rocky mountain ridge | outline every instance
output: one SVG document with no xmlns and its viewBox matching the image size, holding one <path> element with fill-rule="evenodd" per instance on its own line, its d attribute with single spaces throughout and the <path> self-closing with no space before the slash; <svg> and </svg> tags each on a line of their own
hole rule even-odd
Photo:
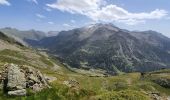
<svg viewBox="0 0 170 100">
<path fill-rule="evenodd" d="M 82 69 L 101 69 L 114 74 L 120 72 L 146 71 L 157 70 L 163 68 L 169 68 L 170 48 L 170 39 L 157 32 L 149 30 L 150 31 L 141 31 L 143 32 L 135 31 L 130 31 L 118 28 L 112 24 L 104 24 L 98 23 L 100 24 L 95 24 L 75 29 L 69 31 L 55 32 L 49 32 L 49 34 L 59 34 L 56 36 L 44 37 L 37 39 L 27 38 L 27 42 L 33 47 L 37 48 L 38 47 L 48 49 L 50 54 L 55 55 L 59 57 L 63 63 L 67 63 L 70 67 Z M 5 28 L 7 30 L 13 30 Z"/>
<path fill-rule="evenodd" d="M 170 39 L 164 36 L 160 33 L 153 31 L 145 31 L 141 32 L 129 31 L 119 28 L 111 24 L 96 24 L 92 25 L 67 31 L 60 32 L 58 36 L 49 37 L 44 39 L 40 40 L 38 45 L 47 49 L 48 49 L 51 54 L 59 56 L 62 60 L 62 61 L 66 63 L 70 66 L 75 68 L 86 69 L 103 69 L 110 73 L 126 72 L 141 71 L 150 71 L 157 70 L 163 68 L 170 68 L 169 64 L 170 56 Z"/>
</svg>

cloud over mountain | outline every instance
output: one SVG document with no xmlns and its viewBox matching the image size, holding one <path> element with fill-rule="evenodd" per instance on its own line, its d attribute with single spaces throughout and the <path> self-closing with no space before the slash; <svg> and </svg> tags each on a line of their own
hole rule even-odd
<svg viewBox="0 0 170 100">
<path fill-rule="evenodd" d="M 116 5 L 110 4 L 109 4 L 104 0 L 76 0 L 78 1 L 72 0 L 57 0 L 56 2 L 51 4 L 47 4 L 48 7 L 56 9 L 74 14 L 79 14 L 84 15 L 90 18 L 95 21 L 100 21 L 107 22 L 111 21 L 122 22 L 126 24 L 132 25 L 137 24 L 142 22 L 142 23 L 149 19 L 160 19 L 168 15 L 168 12 L 166 10 L 160 9 L 156 9 L 152 11 L 148 12 L 133 13 L 127 10 Z"/>
</svg>

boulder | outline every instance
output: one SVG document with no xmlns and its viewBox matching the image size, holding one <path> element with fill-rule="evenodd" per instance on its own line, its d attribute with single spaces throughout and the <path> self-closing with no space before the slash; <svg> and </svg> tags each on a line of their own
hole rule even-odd
<svg viewBox="0 0 170 100">
<path fill-rule="evenodd" d="M 25 71 L 26 77 L 27 83 L 26 81 L 26 86 L 27 88 L 31 88 L 32 90 L 36 92 L 39 91 L 40 91 L 46 87 L 50 88 L 49 87 L 51 86 L 49 86 L 47 81 L 41 72 L 37 70 L 36 69 L 29 66 L 22 66 L 22 67 Z"/>
<path fill-rule="evenodd" d="M 153 80 L 154 82 L 161 86 L 166 88 L 170 88 L 170 79 L 162 78 L 157 79 Z"/>
<path fill-rule="evenodd" d="M 20 70 L 22 69 L 18 69 L 20 68 L 16 65 L 12 64 L 10 64 L 8 68 L 8 78 L 7 89 L 10 91 L 15 90 L 19 90 L 27 88 L 26 87 L 26 82 L 25 73 Z"/>
<path fill-rule="evenodd" d="M 46 74 L 45 78 L 48 82 L 52 82 L 57 80 L 57 78 L 52 76 L 47 76 Z"/>
<path fill-rule="evenodd" d="M 164 96 L 162 95 L 158 92 L 149 92 L 145 93 L 152 99 L 150 100 L 169 100 L 167 96 Z"/>
<path fill-rule="evenodd" d="M 24 89 L 20 89 L 22 90 L 9 91 L 8 90 L 8 95 L 13 96 L 22 96 L 26 95 L 26 90 Z"/>
</svg>

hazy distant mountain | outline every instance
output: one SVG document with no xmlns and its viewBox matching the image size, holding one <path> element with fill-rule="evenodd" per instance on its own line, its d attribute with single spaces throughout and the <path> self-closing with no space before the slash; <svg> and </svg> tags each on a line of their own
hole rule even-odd
<svg viewBox="0 0 170 100">
<path fill-rule="evenodd" d="M 25 45 L 16 40 L 7 36 L 7 35 L 1 32 L 0 33 L 0 48 L 2 49 L 4 47 L 7 48 L 8 48 L 10 44 L 11 48 L 13 44 L 14 47 L 14 45 L 23 46 Z M 3 47 L 2 47 L 2 46 L 3 46 Z"/>
<path fill-rule="evenodd" d="M 71 67 L 90 69 L 91 68 L 98 68 L 106 70 L 109 72 L 117 72 L 121 71 L 125 72 L 138 71 L 147 71 L 159 69 L 164 68 L 170 68 L 170 39 L 166 37 L 159 33 L 152 31 L 136 32 L 132 32 L 125 30 L 123 30 L 111 24 L 94 24 L 96 25 L 92 25 L 68 31 L 64 31 L 60 32 L 58 36 L 56 36 L 45 38 L 41 40 L 39 45 L 49 49 L 50 53 L 55 54 L 63 58 L 64 62 L 68 63 Z"/>
<path fill-rule="evenodd" d="M 49 31 L 47 34 L 48 37 L 57 36 L 59 33 L 59 31 Z"/>
<path fill-rule="evenodd" d="M 2 32 L 7 33 L 5 34 L 12 36 L 10 35 L 18 37 L 22 39 L 26 39 L 39 40 L 45 37 L 46 35 L 47 34 L 41 31 L 31 30 L 25 31 L 21 31 L 14 28 L 6 27 L 8 28 L 4 28 L 0 29 Z"/>
<path fill-rule="evenodd" d="M 19 41 L 26 44 L 30 44 L 28 43 L 32 41 L 37 41 L 47 36 L 46 33 L 39 31 L 34 30 L 22 31 L 19 30 L 14 28 L 6 27 L 8 28 L 4 28 L 0 29 L 0 31 L 4 32 L 4 33 L 10 37 L 14 38 Z"/>
</svg>

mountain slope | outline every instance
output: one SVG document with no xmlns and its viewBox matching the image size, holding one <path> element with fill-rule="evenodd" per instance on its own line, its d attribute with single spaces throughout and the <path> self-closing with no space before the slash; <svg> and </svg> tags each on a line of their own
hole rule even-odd
<svg viewBox="0 0 170 100">
<path fill-rule="evenodd" d="M 50 53 L 57 55 L 65 62 L 70 66 L 75 68 L 90 69 L 103 69 L 110 73 L 114 74 L 120 71 L 124 72 L 141 71 L 148 71 L 155 70 L 163 68 L 170 68 L 169 64 L 170 56 L 170 39 L 166 37 L 159 33 L 152 31 L 136 32 L 132 32 L 125 30 L 123 30 L 111 24 L 97 24 L 93 25 L 68 31 L 64 31 L 59 33 L 59 35 L 54 37 L 50 37 L 43 39 L 39 42 L 42 46 L 48 49 Z"/>
<path fill-rule="evenodd" d="M 9 37 L 3 33 L 1 31 L 0 34 L 0 64 L 8 63 L 12 63 L 22 65 L 27 65 L 35 67 L 39 69 L 52 69 L 56 67 L 57 65 L 51 61 L 49 56 L 43 52 L 39 52 L 25 46 L 21 43 L 10 37 Z"/>
</svg>

